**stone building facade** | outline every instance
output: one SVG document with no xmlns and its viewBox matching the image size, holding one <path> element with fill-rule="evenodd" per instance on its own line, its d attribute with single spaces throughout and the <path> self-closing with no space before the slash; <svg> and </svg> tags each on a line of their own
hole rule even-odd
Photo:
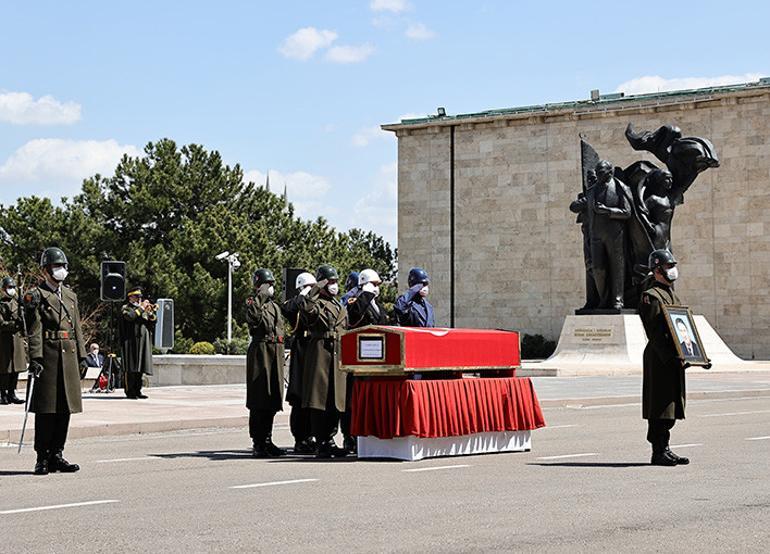
<svg viewBox="0 0 770 554">
<path fill-rule="evenodd" d="M 383 126 L 398 136 L 398 234 L 400 283 L 414 264 L 425 267 L 432 276 L 431 298 L 436 308 L 437 325 L 485 328 L 507 328 L 557 339 L 565 316 L 584 304 L 584 274 L 581 230 L 567 207 L 581 189 L 579 136 L 582 132 L 602 158 L 622 167 L 642 158 L 661 164 L 646 152 L 634 152 L 623 135 L 629 121 L 639 130 L 653 130 L 664 124 L 678 124 L 685 136 L 701 136 L 712 140 L 722 166 L 702 173 L 685 196 L 685 203 L 676 209 L 672 229 L 673 249 L 680 262 L 679 296 L 698 314 L 703 314 L 736 353 L 745 358 L 770 359 L 770 79 L 746 85 L 624 97 L 609 95 L 586 101 L 411 120 Z"/>
</svg>

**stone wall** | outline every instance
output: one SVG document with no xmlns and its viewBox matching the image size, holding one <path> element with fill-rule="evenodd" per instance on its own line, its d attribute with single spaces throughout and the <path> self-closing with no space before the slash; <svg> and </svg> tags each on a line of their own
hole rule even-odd
<svg viewBox="0 0 770 554">
<path fill-rule="evenodd" d="M 436 307 L 437 325 L 449 325 L 449 222 L 450 126 L 455 125 L 455 322 L 458 327 L 509 328 L 557 339 L 565 316 L 584 303 L 584 276 L 581 232 L 568 206 L 581 188 L 579 136 L 582 132 L 601 156 L 622 167 L 642 158 L 662 165 L 649 154 L 633 151 L 623 135 L 629 121 L 639 130 L 653 130 L 666 123 L 677 124 L 686 135 L 702 136 L 713 141 L 722 166 L 701 174 L 676 210 L 672 230 L 673 249 L 679 259 L 681 276 L 677 289 L 683 300 L 697 313 L 704 315 L 741 357 L 770 358 L 770 94 L 770 87 L 747 90 L 701 93 L 653 103 L 633 100 L 540 113 L 491 115 L 386 126 L 398 134 L 399 176 L 399 276 L 402 284 L 411 265 L 423 266 L 432 274 L 431 299 Z"/>
</svg>

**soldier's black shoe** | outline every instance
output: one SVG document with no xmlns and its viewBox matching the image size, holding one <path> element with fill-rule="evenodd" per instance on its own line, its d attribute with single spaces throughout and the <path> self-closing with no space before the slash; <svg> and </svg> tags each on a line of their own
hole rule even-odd
<svg viewBox="0 0 770 554">
<path fill-rule="evenodd" d="M 54 472 L 58 471 L 64 473 L 73 473 L 79 471 L 80 467 L 76 464 L 72 464 L 63 458 L 62 454 L 63 453 L 59 452 L 48 459 L 48 468 L 50 472 Z"/>
<path fill-rule="evenodd" d="M 677 465 L 687 465 L 689 464 L 689 460 L 688 458 L 679 456 L 671 451 L 669 448 L 666 448 L 665 453 L 676 462 Z"/>
<path fill-rule="evenodd" d="M 651 465 L 666 466 L 673 466 L 677 465 L 676 460 L 668 455 L 666 451 L 662 451 L 658 452 L 653 452 L 651 460 Z"/>
<path fill-rule="evenodd" d="M 267 456 L 272 458 L 279 457 L 286 455 L 286 451 L 280 448 L 273 443 L 271 439 L 267 439 L 264 444 L 264 450 Z"/>
<path fill-rule="evenodd" d="M 141 393 L 139 393 L 136 397 L 136 398 L 141 399 L 147 399 L 148 397 L 148 396 Z"/>
<path fill-rule="evenodd" d="M 252 456 L 255 458 L 265 458 L 269 457 L 266 451 L 264 444 L 258 444 L 254 443 L 252 449 Z"/>
<path fill-rule="evenodd" d="M 38 459 L 35 465 L 34 470 L 34 475 L 45 475 L 49 474 L 49 465 L 47 459 Z"/>
<path fill-rule="evenodd" d="M 7 397 L 5 392 L 0 391 L 0 405 L 5 405 L 9 404 Z"/>
<path fill-rule="evenodd" d="M 308 438 L 296 443 L 294 447 L 294 454 L 312 454 L 316 452 L 317 448 L 316 442 L 312 438 Z"/>
<path fill-rule="evenodd" d="M 23 404 L 26 402 L 25 401 L 17 397 L 15 391 L 9 391 L 6 396 L 7 402 L 10 404 Z"/>
<path fill-rule="evenodd" d="M 345 436 L 343 442 L 343 448 L 350 453 L 357 454 L 357 438 L 350 436 Z"/>
<path fill-rule="evenodd" d="M 332 440 L 327 442 L 321 443 L 318 447 L 317 458 L 324 459 L 335 457 L 345 457 L 348 455 L 348 451 L 343 448 L 339 448 Z"/>
</svg>

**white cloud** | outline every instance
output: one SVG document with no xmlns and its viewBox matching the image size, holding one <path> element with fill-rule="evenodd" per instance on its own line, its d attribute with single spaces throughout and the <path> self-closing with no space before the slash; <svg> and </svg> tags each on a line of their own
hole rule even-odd
<svg viewBox="0 0 770 554">
<path fill-rule="evenodd" d="M 329 220 L 339 213 L 338 207 L 327 203 L 326 198 L 332 186 L 325 177 L 311 174 L 303 171 L 285 172 L 274 170 L 269 170 L 269 181 L 271 192 L 281 195 L 286 187 L 288 199 L 294 206 L 296 215 L 304 219 L 314 219 L 321 216 Z M 252 170 L 244 173 L 244 181 L 251 182 L 264 187 L 266 180 L 266 174 L 258 170 Z"/>
<path fill-rule="evenodd" d="M 81 105 L 74 102 L 61 102 L 52 96 L 48 95 L 35 99 L 31 94 L 24 92 L 0 92 L 0 121 L 7 122 L 18 125 L 53 125 L 72 124 L 81 119 Z"/>
<path fill-rule="evenodd" d="M 354 204 L 350 221 L 350 226 L 373 231 L 381 235 L 392 245 L 397 245 L 397 161 L 381 166 L 371 189 Z"/>
<path fill-rule="evenodd" d="M 436 33 L 430 29 L 423 23 L 412 23 L 406 28 L 405 35 L 409 38 L 413 40 L 429 40 L 435 37 Z"/>
<path fill-rule="evenodd" d="M 370 4 L 370 8 L 372 11 L 379 12 L 385 11 L 395 13 L 400 13 L 409 9 L 410 5 L 407 0 L 371 0 Z"/>
<path fill-rule="evenodd" d="M 374 126 L 363 128 L 354 134 L 352 138 L 352 144 L 357 147 L 366 147 L 373 141 L 383 139 L 393 138 L 394 137 L 393 133 L 387 132 L 382 130 L 379 125 L 374 125 Z"/>
<path fill-rule="evenodd" d="M 756 82 L 763 75 L 758 73 L 748 73 L 740 75 L 726 75 L 711 77 L 690 77 L 666 79 L 660 76 L 645 76 L 633 79 L 620 84 L 615 91 L 628 94 L 638 94 L 692 89 L 736 84 L 750 82 Z"/>
<path fill-rule="evenodd" d="M 304 61 L 310 59 L 319 49 L 328 48 L 337 38 L 337 33 L 329 30 L 320 30 L 313 27 L 305 27 L 288 36 L 282 43 L 278 50 L 285 57 Z"/>
<path fill-rule="evenodd" d="M 136 157 L 142 153 L 134 145 L 122 145 L 113 139 L 103 141 L 87 140 L 82 141 L 59 139 L 36 139 L 26 143 L 9 156 L 0 167 L 0 183 L 18 186 L 27 185 L 43 184 L 54 194 L 67 195 L 78 191 L 82 180 L 96 173 L 111 175 L 124 153 Z"/>
<path fill-rule="evenodd" d="M 345 64 L 361 62 L 368 58 L 374 51 L 374 47 L 369 44 L 361 44 L 363 45 L 353 46 L 348 45 L 331 47 L 327 52 L 325 57 L 329 62 Z"/>
</svg>

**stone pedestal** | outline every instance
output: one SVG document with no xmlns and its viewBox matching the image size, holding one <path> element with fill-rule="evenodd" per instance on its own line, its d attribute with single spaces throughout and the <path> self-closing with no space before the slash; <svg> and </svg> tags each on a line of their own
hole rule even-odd
<svg viewBox="0 0 770 554">
<path fill-rule="evenodd" d="M 615 315 L 578 315 L 566 317 L 555 352 L 548 360 L 524 364 L 523 375 L 564 376 L 633 374 L 642 373 L 643 353 L 647 340 L 640 317 L 635 314 L 619 314 Z M 735 355 L 703 316 L 695 315 L 695 321 L 707 354 L 712 361 L 713 367 L 711 371 L 750 371 L 750 365 Z M 708 371 L 693 366 L 688 372 Z"/>
</svg>

